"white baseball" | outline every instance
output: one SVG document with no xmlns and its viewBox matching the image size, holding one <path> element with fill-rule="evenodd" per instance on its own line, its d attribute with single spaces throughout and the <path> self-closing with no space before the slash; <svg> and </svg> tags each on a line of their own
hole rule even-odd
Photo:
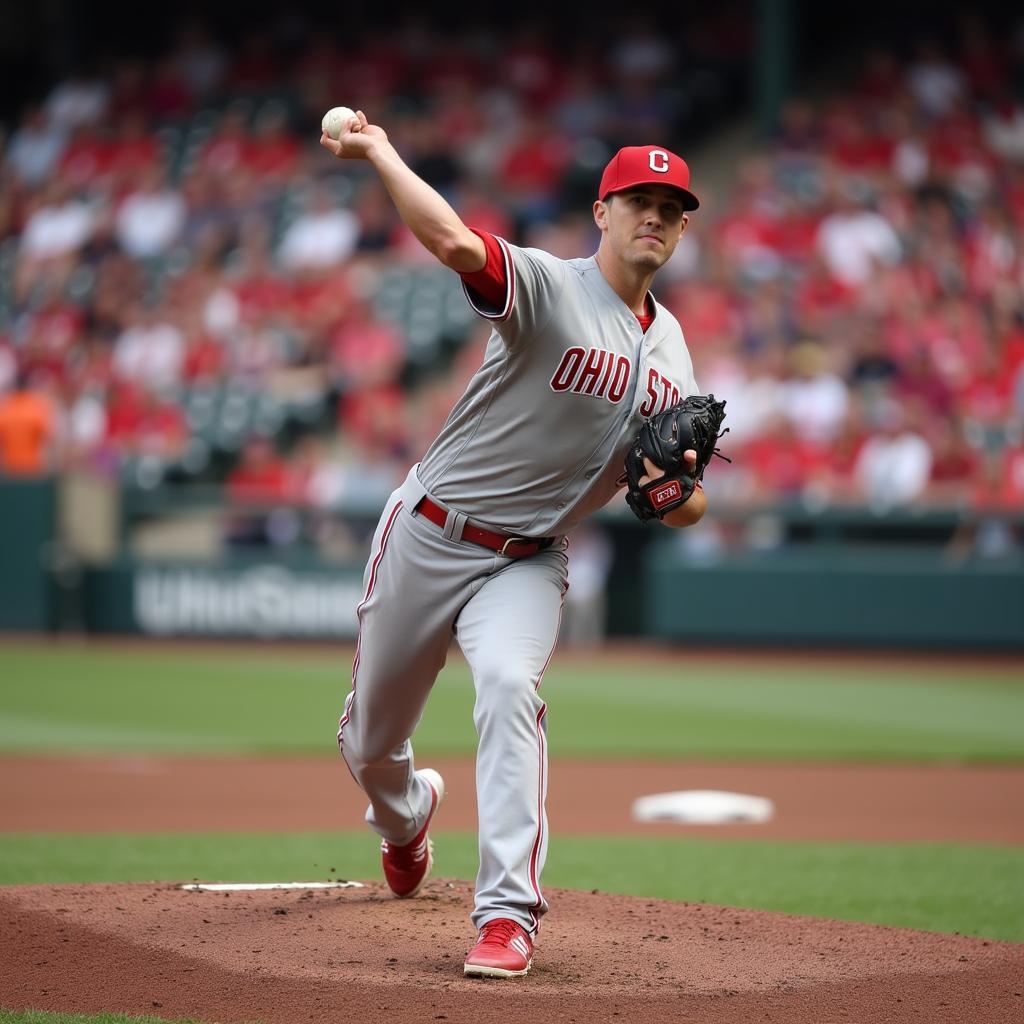
<svg viewBox="0 0 1024 1024">
<path fill-rule="evenodd" d="M 347 131 L 350 121 L 356 117 L 355 112 L 347 106 L 339 106 L 330 109 L 324 116 L 322 120 L 322 130 L 332 139 L 337 140 L 343 132 Z"/>
</svg>

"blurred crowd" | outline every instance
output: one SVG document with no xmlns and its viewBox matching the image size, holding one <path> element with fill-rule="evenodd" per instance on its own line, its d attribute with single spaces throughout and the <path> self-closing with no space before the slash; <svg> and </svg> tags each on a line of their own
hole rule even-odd
<svg viewBox="0 0 1024 1024">
<path fill-rule="evenodd" d="M 728 487 L 737 496 L 789 495 L 817 505 L 855 501 L 882 508 L 927 503 L 1024 509 L 1024 23 L 1015 36 L 997 36 L 979 17 L 964 16 L 955 49 L 923 33 L 907 55 L 881 48 L 866 54 L 859 77 L 832 95 L 788 102 L 772 145 L 743 164 L 736 190 L 713 223 L 698 223 L 696 267 L 668 297 L 684 323 L 702 387 L 728 397 L 734 462 Z"/>
<path fill-rule="evenodd" d="M 84 467 L 141 486 L 197 480 L 221 483 L 240 502 L 332 507 L 378 500 L 425 447 L 480 359 L 488 328 L 451 311 L 462 306 L 456 280 L 435 272 L 366 168 L 333 160 L 318 146 L 320 115 L 339 102 L 359 107 L 385 128 L 410 165 L 447 196 L 469 224 L 568 257 L 590 254 L 598 244 L 589 209 L 601 167 L 618 146 L 658 140 L 689 157 L 750 67 L 750 40 L 742 21 L 711 15 L 685 37 L 642 28 L 556 40 L 537 28 L 443 34 L 416 19 L 342 47 L 316 32 L 288 48 L 271 33 L 255 32 L 230 51 L 199 22 L 184 24 L 174 45 L 157 62 L 122 59 L 68 76 L 9 126 L 0 175 L 0 473 L 29 475 Z M 735 187 L 694 179 L 703 203 L 655 291 L 683 324 L 700 388 L 727 400 L 731 466 L 717 464 L 710 483 L 719 501 L 910 506 L 926 503 L 1024 509 L 1024 22 L 1011 34 L 965 13 L 951 44 L 923 32 L 909 47 L 878 48 L 841 87 L 788 102 L 776 135 L 735 167 Z"/>
</svg>

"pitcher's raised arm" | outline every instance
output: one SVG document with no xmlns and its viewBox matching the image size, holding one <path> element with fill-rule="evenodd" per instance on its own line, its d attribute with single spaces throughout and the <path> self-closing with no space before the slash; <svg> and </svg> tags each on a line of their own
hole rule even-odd
<svg viewBox="0 0 1024 1024">
<path fill-rule="evenodd" d="M 363 159 L 373 165 L 390 195 L 401 218 L 421 243 L 444 265 L 460 273 L 472 273 L 483 268 L 487 259 L 483 241 L 466 226 L 452 207 L 442 196 L 407 166 L 390 142 L 384 129 L 368 121 L 363 111 L 357 110 L 348 127 L 336 140 L 323 131 L 320 141 L 321 145 L 339 159 Z"/>
</svg>

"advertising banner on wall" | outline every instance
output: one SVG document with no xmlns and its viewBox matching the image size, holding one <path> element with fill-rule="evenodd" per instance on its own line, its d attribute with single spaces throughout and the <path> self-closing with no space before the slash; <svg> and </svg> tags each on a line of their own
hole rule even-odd
<svg viewBox="0 0 1024 1024">
<path fill-rule="evenodd" d="M 317 568 L 271 564 L 255 564 L 242 567 L 163 565 L 131 563 L 90 572 L 86 581 L 85 619 L 88 630 L 99 632 L 137 633 L 164 636 L 355 639 L 357 631 L 356 609 L 362 596 L 361 567 Z"/>
</svg>

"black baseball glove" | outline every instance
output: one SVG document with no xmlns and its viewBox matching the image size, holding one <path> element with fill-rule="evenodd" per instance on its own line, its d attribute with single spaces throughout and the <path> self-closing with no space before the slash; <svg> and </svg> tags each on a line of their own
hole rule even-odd
<svg viewBox="0 0 1024 1024">
<path fill-rule="evenodd" d="M 717 441 L 728 429 L 721 431 L 725 401 L 716 401 L 713 394 L 689 396 L 674 406 L 645 421 L 625 459 L 626 478 L 628 484 L 627 505 L 643 521 L 663 517 L 689 499 L 712 457 L 716 455 L 723 458 L 716 446 Z M 639 481 L 648 474 L 644 461 L 644 455 L 665 472 L 664 476 L 644 484 Z M 691 470 L 683 455 L 692 448 L 696 453 L 696 464 Z"/>
</svg>

